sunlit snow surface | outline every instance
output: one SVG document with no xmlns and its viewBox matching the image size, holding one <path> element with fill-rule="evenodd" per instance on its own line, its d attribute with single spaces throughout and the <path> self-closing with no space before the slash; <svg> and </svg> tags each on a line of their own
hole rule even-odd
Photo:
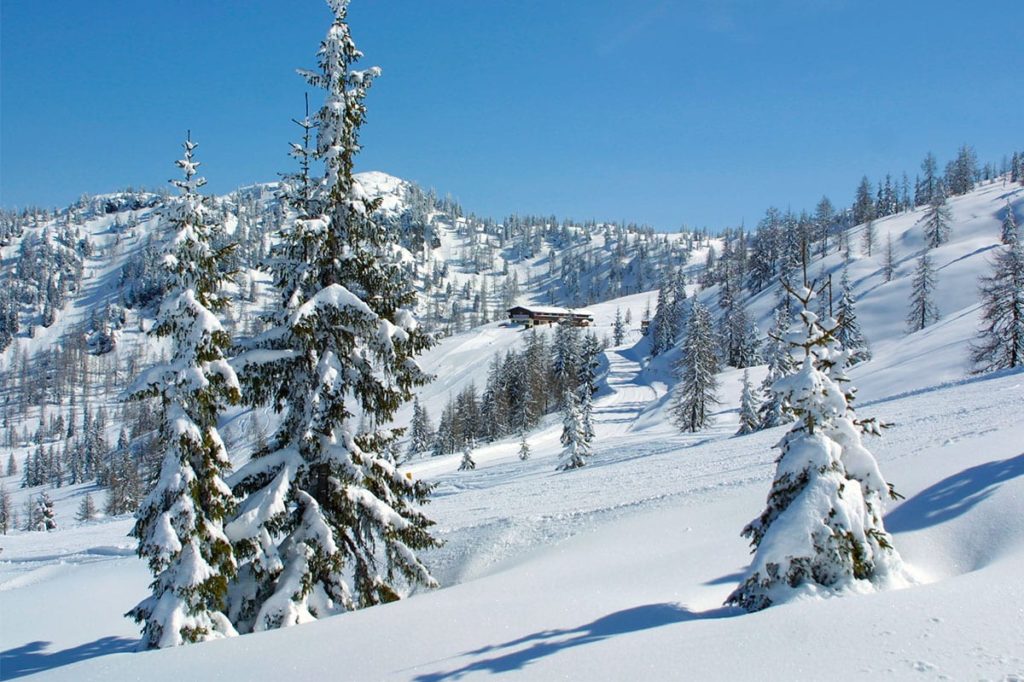
<svg viewBox="0 0 1024 682">
<path fill-rule="evenodd" d="M 649 363 L 635 329 L 624 346 L 610 349 L 594 414 L 597 433 L 590 466 L 557 474 L 559 419 L 529 436 L 532 458 L 521 462 L 515 437 L 477 449 L 475 472 L 457 472 L 460 454 L 414 462 L 408 470 L 438 484 L 428 511 L 445 546 L 425 556 L 444 588 L 415 594 L 406 600 L 282 631 L 152 653 L 128 653 L 138 632 L 122 615 L 145 594 L 149 575 L 132 551 L 127 517 L 79 525 L 72 520 L 86 486 L 53 490 L 60 531 L 0 536 L 0 677 L 10 679 L 41 671 L 40 679 L 93 680 L 269 679 L 436 680 L 479 679 L 497 674 L 531 680 L 710 679 L 1024 679 L 1024 372 L 968 377 L 967 348 L 978 321 L 976 278 L 988 270 L 987 259 L 998 240 L 1000 213 L 1012 188 L 996 184 L 951 201 L 955 223 L 951 242 L 936 250 L 941 322 L 909 337 L 903 323 L 914 259 L 922 245 L 914 214 L 877 221 L 880 244 L 890 230 L 901 262 L 896 281 L 882 283 L 880 255 L 855 258 L 850 267 L 860 318 L 876 358 L 852 371 L 859 413 L 893 423 L 881 439 L 866 439 L 888 479 L 906 499 L 890 506 L 885 523 L 918 583 L 900 591 L 793 602 L 751 615 L 720 607 L 750 557 L 739 529 L 762 510 L 783 428 L 735 438 L 741 371 L 722 374 L 722 405 L 715 428 L 696 434 L 680 434 L 665 418 L 674 352 Z M 424 356 L 423 366 L 439 376 L 420 396 L 435 421 L 445 401 L 472 380 L 482 389 L 491 353 L 521 344 L 522 330 L 497 323 L 448 339 Z M 631 309 L 634 327 L 652 293 L 591 306 L 601 335 L 609 329 L 617 307 Z M 764 330 L 776 295 L 766 290 L 751 307 Z M 18 478 L 4 479 L 20 510 Z M 838 255 L 824 261 L 838 281 Z M 1024 203 L 1019 188 L 1008 198 Z"/>
</svg>

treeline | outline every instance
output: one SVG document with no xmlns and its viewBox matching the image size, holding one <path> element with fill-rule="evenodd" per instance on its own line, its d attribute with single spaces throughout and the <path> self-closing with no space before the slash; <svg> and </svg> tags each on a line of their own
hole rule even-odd
<svg viewBox="0 0 1024 682">
<path fill-rule="evenodd" d="M 524 433 L 537 426 L 544 416 L 562 408 L 567 392 L 588 398 L 594 395 L 603 345 L 594 334 L 569 325 L 555 325 L 552 337 L 534 328 L 526 337 L 524 346 L 521 350 L 512 349 L 503 354 L 496 353 L 491 360 L 486 385 L 481 394 L 472 382 L 447 402 L 435 430 L 425 409 L 417 400 L 410 430 L 409 456 L 428 452 L 435 456 L 459 452 L 480 442 L 489 442 L 511 435 Z"/>
</svg>

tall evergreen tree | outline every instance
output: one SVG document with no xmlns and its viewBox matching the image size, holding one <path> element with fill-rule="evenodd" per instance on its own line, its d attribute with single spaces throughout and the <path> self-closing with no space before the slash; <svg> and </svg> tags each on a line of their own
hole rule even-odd
<svg viewBox="0 0 1024 682">
<path fill-rule="evenodd" d="M 919 223 L 923 225 L 925 240 L 929 248 L 936 248 L 949 240 L 951 229 L 951 223 L 952 217 L 944 195 L 940 190 L 933 198 Z"/>
<path fill-rule="evenodd" d="M 933 263 L 927 251 L 919 258 L 912 282 L 911 303 L 906 320 L 908 330 L 911 334 L 924 328 L 939 320 L 939 312 L 934 300 L 934 294 L 936 286 L 936 279 Z"/>
<path fill-rule="evenodd" d="M 410 429 L 409 455 L 412 456 L 421 454 L 429 451 L 434 439 L 434 432 L 426 408 L 421 405 L 418 396 L 414 399 L 413 414 Z"/>
<path fill-rule="evenodd" d="M 980 285 L 983 310 L 982 317 L 982 327 L 971 349 L 972 359 L 977 373 L 1024 366 L 1024 240 L 1015 239 L 998 252 L 992 264 L 993 271 L 991 276 L 981 278 Z"/>
<path fill-rule="evenodd" d="M 325 176 L 314 186 L 310 202 L 292 193 L 286 197 L 287 211 L 273 263 L 274 284 L 281 297 L 269 328 L 239 360 L 253 403 L 269 403 L 283 415 L 267 452 L 258 454 L 234 478 L 236 492 L 247 497 L 227 530 L 244 562 L 232 600 L 232 618 L 240 631 L 271 629 L 300 623 L 341 611 L 397 600 L 405 584 L 437 585 L 415 551 L 436 545 L 428 530 L 432 522 L 415 506 L 427 501 L 430 485 L 398 472 L 386 453 L 397 434 L 376 425 L 388 423 L 400 405 L 411 398 L 413 388 L 429 380 L 413 359 L 432 343 L 411 312 L 417 296 L 400 259 L 396 236 L 374 218 L 381 201 L 369 199 L 352 174 L 360 128 L 365 118 L 365 95 L 380 69 L 354 70 L 360 56 L 346 24 L 348 0 L 328 0 L 335 18 L 319 49 L 319 70 L 301 72 L 310 84 L 327 92 L 317 116 L 316 158 L 324 163 Z M 361 420 L 372 427 L 363 433 L 357 427 Z"/>
<path fill-rule="evenodd" d="M 872 198 L 872 194 L 871 183 L 865 175 L 859 184 L 855 194 L 855 199 L 853 207 L 853 218 L 854 224 L 858 224 L 865 223 L 875 217 L 875 204 Z"/>
<path fill-rule="evenodd" d="M 1007 201 L 1004 218 L 1002 222 L 1001 235 L 1001 241 L 1005 246 L 1020 240 L 1013 206 Z"/>
<path fill-rule="evenodd" d="M 225 278 L 220 267 L 226 254 L 213 248 L 216 229 L 210 211 L 197 191 L 206 181 L 196 175 L 195 144 L 189 137 L 184 144 L 185 156 L 177 162 L 186 179 L 173 182 L 182 192 L 165 216 L 170 234 L 163 262 L 168 290 L 159 310 L 152 334 L 172 339 L 172 358 L 139 375 L 129 394 L 135 399 L 160 398 L 160 439 L 165 451 L 158 484 L 142 502 L 131 534 L 139 540 L 138 555 L 146 559 L 154 577 L 151 594 L 127 614 L 143 626 L 140 648 L 160 648 L 220 638 L 237 634 L 224 614 L 228 581 L 234 576 L 236 564 L 230 544 L 222 531 L 224 519 L 233 511 L 235 501 L 222 477 L 231 465 L 217 427 L 218 416 L 240 399 L 238 379 L 225 358 L 231 341 L 215 314 L 228 304 L 219 292 Z M 115 494 L 137 470 L 126 447 L 121 447 L 114 488 Z"/>
<path fill-rule="evenodd" d="M 739 418 L 740 425 L 736 435 L 743 435 L 754 432 L 760 428 L 760 418 L 758 413 L 759 407 L 759 401 L 750 382 L 749 369 L 744 369 L 742 383 Z"/>
<path fill-rule="evenodd" d="M 887 232 L 886 239 L 886 246 L 884 256 L 882 269 L 884 281 L 891 282 L 895 274 L 896 265 L 894 248 L 892 240 L 891 234 Z"/>
<path fill-rule="evenodd" d="M 0 483 L 0 533 L 6 535 L 9 529 L 15 526 L 13 504 L 9 493 L 4 485 Z"/>
<path fill-rule="evenodd" d="M 717 396 L 718 381 L 716 375 L 719 369 L 710 314 L 694 296 L 682 349 L 682 355 L 675 365 L 676 376 L 679 380 L 672 399 L 671 411 L 675 422 L 684 431 L 696 432 L 712 424 L 711 409 L 720 402 Z"/>
<path fill-rule="evenodd" d="M 872 355 L 869 344 L 863 333 L 857 320 L 852 289 L 849 279 L 848 269 L 844 268 L 841 279 L 841 293 L 837 311 L 838 315 L 838 320 L 835 332 L 836 340 L 845 350 L 849 352 L 851 365 L 871 359 Z"/>
<path fill-rule="evenodd" d="M 76 519 L 83 522 L 93 520 L 96 518 L 98 511 L 92 497 L 88 492 L 83 498 L 76 515 Z"/>
<path fill-rule="evenodd" d="M 622 345 L 625 337 L 625 324 L 622 317 L 621 308 L 617 307 L 615 318 L 613 324 L 613 343 L 616 347 Z"/>
<path fill-rule="evenodd" d="M 776 308 L 773 326 L 769 332 L 766 353 L 768 371 L 761 385 L 761 393 L 766 397 L 759 407 L 760 429 L 771 428 L 787 423 L 792 420 L 791 414 L 787 407 L 786 398 L 782 392 L 774 390 L 774 385 L 779 379 L 792 373 L 794 367 L 794 363 L 789 346 L 785 339 L 790 323 L 789 308 L 787 304 Z"/>
<path fill-rule="evenodd" d="M 18 472 L 18 468 L 13 452 L 9 456 L 7 464 L 6 473 L 7 476 L 15 476 Z"/>
<path fill-rule="evenodd" d="M 577 397 L 573 391 L 566 390 L 563 400 L 563 430 L 559 441 L 565 446 L 556 470 L 564 471 L 579 468 L 585 466 L 590 455 L 589 440 L 583 414 L 577 401 Z"/>
<path fill-rule="evenodd" d="M 776 389 L 784 393 L 796 422 L 781 442 L 776 474 L 763 512 L 742 530 L 755 549 L 755 556 L 742 582 L 725 602 L 755 612 L 800 594 L 818 594 L 822 589 L 835 593 L 861 586 L 878 587 L 902 577 L 902 564 L 882 521 L 882 499 L 892 493 L 873 456 L 862 443 L 863 433 L 878 434 L 878 424 L 873 420 L 858 420 L 852 406 L 854 392 L 845 373 L 848 357 L 836 341 L 834 320 L 820 320 L 809 308 L 814 292 L 804 287 L 792 292 L 801 305 L 800 322 L 789 336 L 790 345 L 805 356 L 799 371 L 776 382 Z"/>
</svg>

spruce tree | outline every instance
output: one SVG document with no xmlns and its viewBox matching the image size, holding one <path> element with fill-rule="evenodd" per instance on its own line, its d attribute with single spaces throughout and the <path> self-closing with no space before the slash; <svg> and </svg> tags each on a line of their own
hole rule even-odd
<svg viewBox="0 0 1024 682">
<path fill-rule="evenodd" d="M 39 493 L 37 497 L 33 516 L 34 530 L 39 531 L 50 531 L 58 529 L 52 500 L 44 490 Z"/>
<path fill-rule="evenodd" d="M 92 497 L 88 492 L 83 498 L 76 515 L 76 520 L 84 522 L 93 520 L 96 518 L 98 511 Z"/>
<path fill-rule="evenodd" d="M 679 380 L 672 399 L 671 412 L 677 425 L 684 431 L 695 432 L 713 424 L 711 409 L 720 402 L 716 395 L 718 384 L 716 375 L 719 370 L 710 313 L 694 296 L 682 348 L 682 355 L 673 368 Z"/>
<path fill-rule="evenodd" d="M 852 289 L 849 279 L 848 269 L 844 268 L 841 279 L 841 293 L 837 311 L 838 319 L 836 334 L 836 339 L 844 349 L 850 353 L 850 365 L 870 360 L 873 354 L 857 320 Z"/>
<path fill-rule="evenodd" d="M 773 388 L 776 381 L 793 372 L 794 363 L 789 346 L 784 337 L 790 324 L 789 305 L 785 304 L 776 308 L 773 326 L 768 335 L 768 346 L 766 352 L 768 371 L 761 385 L 761 393 L 766 397 L 759 407 L 760 429 L 772 428 L 792 421 L 792 416 L 787 408 L 785 395 Z"/>
<path fill-rule="evenodd" d="M 425 407 L 421 405 L 417 396 L 414 400 L 412 421 L 410 428 L 410 441 L 408 451 L 410 457 L 422 454 L 429 451 L 434 438 L 434 435 L 429 416 Z"/>
<path fill-rule="evenodd" d="M 301 72 L 310 84 L 327 92 L 316 118 L 317 134 L 315 158 L 324 163 L 324 176 L 314 184 L 311 201 L 291 190 L 284 197 L 286 213 L 273 259 L 273 279 L 280 298 L 269 328 L 239 360 L 253 403 L 270 405 L 283 414 L 267 453 L 258 453 L 233 479 L 237 493 L 246 497 L 227 530 L 243 562 L 232 598 L 232 617 L 239 631 L 264 630 L 293 625 L 347 610 L 397 600 L 406 584 L 437 585 L 414 551 L 437 545 L 427 530 L 432 523 L 416 506 L 427 501 L 431 485 L 398 472 L 385 452 L 398 433 L 378 426 L 389 422 L 400 405 L 412 398 L 412 389 L 430 380 L 413 359 L 432 343 L 412 314 L 417 296 L 400 258 L 396 235 L 374 217 L 381 200 L 369 198 L 352 175 L 359 133 L 367 112 L 363 100 L 380 69 L 354 70 L 360 56 L 346 22 L 348 0 L 328 0 L 335 18 L 319 49 L 319 70 Z M 361 434 L 357 427 L 362 419 L 372 428 Z"/>
<path fill-rule="evenodd" d="M 977 373 L 1024 366 L 1024 240 L 1016 239 L 1000 249 L 992 264 L 992 276 L 980 278 L 980 287 L 982 306 L 982 326 L 971 348 L 971 356 Z"/>
<path fill-rule="evenodd" d="M 886 238 L 886 246 L 884 256 L 882 269 L 884 281 L 889 283 L 894 278 L 896 266 L 895 253 L 892 240 L 891 233 L 887 233 Z"/>
<path fill-rule="evenodd" d="M 573 391 L 567 390 L 564 395 L 562 412 L 563 420 L 563 429 L 560 439 L 564 449 L 557 467 L 558 471 L 565 471 L 585 466 L 590 455 L 589 440 L 584 422 L 583 414 L 577 402 L 577 398 Z"/>
<path fill-rule="evenodd" d="M 947 205 L 945 195 L 940 191 L 932 199 L 919 223 L 923 226 L 925 241 L 929 248 L 936 248 L 949 240 L 951 229 L 951 222 L 952 218 L 950 210 Z"/>
<path fill-rule="evenodd" d="M 911 303 L 906 320 L 909 333 L 922 330 L 939 319 L 939 312 L 934 300 L 934 294 L 936 286 L 936 279 L 932 260 L 926 250 L 919 259 L 912 282 Z"/>
<path fill-rule="evenodd" d="M 5 535 L 7 534 L 9 529 L 15 526 L 13 507 L 12 501 L 9 493 L 4 485 L 0 483 L 0 532 Z"/>
<path fill-rule="evenodd" d="M 519 449 L 518 453 L 520 460 L 524 461 L 530 458 L 531 452 L 529 445 L 527 440 L 525 430 L 521 435 Z"/>
<path fill-rule="evenodd" d="M 613 327 L 613 343 L 616 347 L 622 345 L 625 335 L 625 324 L 622 316 L 621 309 L 617 306 Z"/>
<path fill-rule="evenodd" d="M 1008 200 L 1007 203 L 1001 229 L 1001 242 L 1005 245 L 1009 245 L 1020 240 L 1013 207 Z"/>
<path fill-rule="evenodd" d="M 810 309 L 813 290 L 803 287 L 792 292 L 803 308 L 797 325 L 787 337 L 791 347 L 804 355 L 800 370 L 776 382 L 776 389 L 786 395 L 788 408 L 797 420 L 781 442 L 775 477 L 763 513 L 744 528 L 742 534 L 750 539 L 756 554 L 742 582 L 725 602 L 754 612 L 801 594 L 820 594 L 822 590 L 837 594 L 850 590 L 881 586 L 902 576 L 901 561 L 882 522 L 882 499 L 892 493 L 873 456 L 862 443 L 862 433 L 878 434 L 878 425 L 873 419 L 859 420 L 852 407 L 854 392 L 845 373 L 849 356 L 835 340 L 835 320 L 820 320 Z"/>
<path fill-rule="evenodd" d="M 744 369 L 741 394 L 739 418 L 740 425 L 736 435 L 743 435 L 754 432 L 760 428 L 759 401 L 750 382 L 749 369 Z"/>
<path fill-rule="evenodd" d="M 133 399 L 159 398 L 160 416 L 159 438 L 164 451 L 159 482 L 141 503 L 131 535 L 139 540 L 137 553 L 147 561 L 154 578 L 150 595 L 127 614 L 143 626 L 140 649 L 162 648 L 236 635 L 224 612 L 229 580 L 235 575 L 236 561 L 223 529 L 224 520 L 234 509 L 235 501 L 222 477 L 231 465 L 217 426 L 218 417 L 240 398 L 237 376 L 225 357 L 232 342 L 216 316 L 228 303 L 219 293 L 225 277 L 221 269 L 228 250 L 216 250 L 211 244 L 219 236 L 212 212 L 197 191 L 206 181 L 196 175 L 195 147 L 189 136 L 184 145 L 185 157 L 177 162 L 186 179 L 173 182 L 182 192 L 165 215 L 169 233 L 163 263 L 168 288 L 151 334 L 171 340 L 172 358 L 140 374 L 129 392 Z M 111 509 L 133 496 L 131 488 L 138 486 L 138 471 L 126 442 L 122 442 L 112 473 Z"/>
<path fill-rule="evenodd" d="M 9 456 L 6 469 L 6 476 L 15 476 L 18 472 L 18 468 L 13 452 Z"/>
<path fill-rule="evenodd" d="M 873 254 L 873 250 L 877 237 L 877 231 L 873 220 L 868 220 L 864 227 L 862 235 L 863 249 L 866 256 L 870 258 Z"/>
<path fill-rule="evenodd" d="M 462 456 L 459 467 L 459 471 L 466 471 L 475 470 L 476 466 L 475 460 L 473 458 L 472 453 L 473 449 L 471 444 L 468 441 L 464 446 Z"/>
</svg>

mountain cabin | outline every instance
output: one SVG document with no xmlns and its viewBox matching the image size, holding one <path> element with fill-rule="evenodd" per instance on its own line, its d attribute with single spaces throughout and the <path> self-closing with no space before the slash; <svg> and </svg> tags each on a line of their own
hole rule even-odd
<svg viewBox="0 0 1024 682">
<path fill-rule="evenodd" d="M 570 309 L 554 307 L 522 306 L 517 306 L 508 310 L 509 319 L 514 324 L 522 324 L 527 328 L 543 324 L 561 323 L 566 322 L 572 326 L 583 327 L 590 326 L 594 320 L 593 315 L 590 311 L 583 309 Z"/>
</svg>

